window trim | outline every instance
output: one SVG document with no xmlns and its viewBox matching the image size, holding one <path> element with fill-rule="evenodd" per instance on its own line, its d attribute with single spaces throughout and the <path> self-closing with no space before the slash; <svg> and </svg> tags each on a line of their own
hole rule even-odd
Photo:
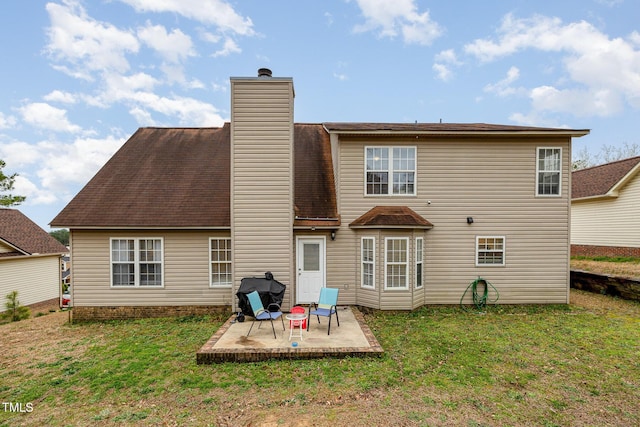
<svg viewBox="0 0 640 427">
<path fill-rule="evenodd" d="M 371 236 L 361 236 L 360 268 L 361 272 L 360 277 L 360 284 L 363 289 L 376 290 L 376 241 L 375 237 Z M 371 240 L 372 244 L 372 253 L 373 251 L 372 261 L 366 263 L 372 266 L 372 286 L 365 285 L 364 274 L 365 274 L 364 267 L 365 262 L 364 259 L 364 240 Z"/>
<path fill-rule="evenodd" d="M 406 291 L 410 289 L 410 272 L 409 268 L 410 258 L 410 252 L 409 237 L 385 237 L 384 256 L 384 290 L 393 291 Z M 400 265 L 404 264 L 405 270 L 406 283 L 404 287 L 388 287 L 388 268 L 389 264 L 388 257 L 388 245 L 390 240 L 402 240 L 406 242 L 406 248 L 405 252 L 406 256 L 406 261 L 403 263 L 393 263 L 393 265 Z"/>
<path fill-rule="evenodd" d="M 220 289 L 231 288 L 233 285 L 233 258 L 228 261 L 215 261 L 219 264 L 223 263 L 231 265 L 231 278 L 230 282 L 222 284 L 213 284 L 213 271 L 212 248 L 211 244 L 213 240 L 219 241 L 223 240 L 228 241 L 231 258 L 233 255 L 231 248 L 231 237 L 210 237 L 208 245 L 209 269 L 209 287 L 215 289 Z"/>
<path fill-rule="evenodd" d="M 536 197 L 561 197 L 562 195 L 563 164 L 563 151 L 562 147 L 557 147 L 541 146 L 536 148 L 536 162 L 535 193 Z M 541 150 L 559 150 L 560 165 L 560 169 L 556 171 L 549 171 L 540 169 L 540 161 L 541 159 L 540 154 Z M 540 174 L 546 172 L 551 172 L 558 173 L 558 194 L 542 194 L 539 192 L 540 178 Z"/>
<path fill-rule="evenodd" d="M 135 237 L 123 236 L 121 237 L 110 237 L 109 242 L 110 274 L 110 288 L 117 289 L 160 289 L 165 287 L 165 260 L 164 237 Z M 120 264 L 124 262 L 114 262 L 113 255 L 113 242 L 117 240 L 132 240 L 134 243 L 134 259 L 132 263 L 134 267 L 134 285 L 115 285 L 113 280 L 114 264 Z M 141 272 L 140 265 L 149 263 L 140 261 L 140 240 L 156 240 L 160 241 L 160 272 L 161 276 L 160 285 L 140 285 L 140 276 Z"/>
<path fill-rule="evenodd" d="M 475 245 L 475 263 L 476 267 L 504 267 L 506 264 L 506 237 L 497 235 L 482 235 L 480 236 L 476 236 Z M 479 247 L 479 243 L 480 239 L 502 239 L 502 251 L 492 251 L 495 252 L 502 252 L 502 263 L 499 264 L 495 263 L 479 263 L 479 256 L 480 252 Z M 483 252 L 491 252 L 489 251 L 482 251 Z"/>
<path fill-rule="evenodd" d="M 415 289 L 419 289 L 423 288 L 424 284 L 424 237 L 416 237 L 415 242 L 415 266 L 414 279 L 415 283 L 414 285 Z M 418 266 L 420 266 L 421 278 L 423 280 L 418 281 Z M 418 251 L 420 250 L 421 254 L 419 256 Z M 417 243 L 420 242 L 420 245 Z"/>
<path fill-rule="evenodd" d="M 417 194 L 417 183 L 418 161 L 418 151 L 417 146 L 409 145 L 368 145 L 364 147 L 364 154 L 363 158 L 364 162 L 363 191 L 365 197 L 415 197 Z M 368 188 L 367 175 L 368 171 L 367 166 L 367 153 L 368 149 L 388 149 L 388 168 L 386 171 L 388 174 L 388 190 L 386 194 L 368 194 Z M 395 169 L 393 167 L 393 150 L 396 148 L 404 148 L 413 149 L 414 154 L 413 183 L 413 192 L 397 194 L 393 193 L 394 181 L 393 177 Z M 406 172 L 410 170 L 399 169 L 398 172 Z M 381 170 L 372 170 L 375 171 L 383 171 Z"/>
</svg>

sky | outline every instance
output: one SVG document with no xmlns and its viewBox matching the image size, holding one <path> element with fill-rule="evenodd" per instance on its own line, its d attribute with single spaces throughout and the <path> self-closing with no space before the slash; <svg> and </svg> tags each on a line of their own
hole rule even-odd
<svg viewBox="0 0 640 427">
<path fill-rule="evenodd" d="M 581 129 L 591 129 L 590 135 L 574 140 L 574 151 L 597 155 L 603 147 L 640 143 L 636 127 L 640 113 L 640 5 L 637 0 L 520 0 L 486 1 L 454 0 L 279 0 L 267 1 L 185 0 L 5 0 L 0 3 L 0 53 L 4 63 L 0 68 L 0 158 L 6 162 L 5 174 L 17 173 L 14 193 L 28 198 L 17 208 L 48 232 L 49 223 L 138 127 L 217 127 L 230 119 L 230 77 L 254 77 L 262 66 L 271 69 L 274 77 L 293 77 L 296 123 L 344 122 L 428 122 L 487 123 Z"/>
</svg>

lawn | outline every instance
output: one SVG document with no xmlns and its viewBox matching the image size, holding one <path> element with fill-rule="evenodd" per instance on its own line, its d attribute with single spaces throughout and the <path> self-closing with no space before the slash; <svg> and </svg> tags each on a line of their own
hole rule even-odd
<svg viewBox="0 0 640 427">
<path fill-rule="evenodd" d="M 375 312 L 364 317 L 386 352 L 382 358 L 328 359 L 237 364 L 195 365 L 195 352 L 226 319 L 217 316 L 69 324 L 66 313 L 57 313 L 0 326 L 0 401 L 0 425 L 13 426 L 115 425 L 310 426 L 338 425 L 427 426 L 447 425 L 466 426 L 565 426 L 570 425 L 621 426 L 640 425 L 640 307 L 638 303 L 572 290 L 571 305 L 490 307 L 486 313 L 465 312 L 456 307 L 427 307 L 408 313 Z"/>
</svg>

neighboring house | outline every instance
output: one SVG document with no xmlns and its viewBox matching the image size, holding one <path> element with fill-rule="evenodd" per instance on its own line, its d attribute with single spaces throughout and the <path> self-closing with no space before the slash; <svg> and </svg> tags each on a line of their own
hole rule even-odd
<svg viewBox="0 0 640 427">
<path fill-rule="evenodd" d="M 61 259 L 61 263 L 62 281 L 63 285 L 69 286 L 71 283 L 71 264 L 70 257 L 69 253 L 66 253 Z"/>
<path fill-rule="evenodd" d="M 341 123 L 293 124 L 293 79 L 273 77 L 266 71 L 257 77 L 231 78 L 231 121 L 220 128 L 140 128 L 52 222 L 52 226 L 70 228 L 73 265 L 72 285 L 75 317 L 100 318 L 198 312 L 237 306 L 235 294 L 243 277 L 260 276 L 269 271 L 287 287 L 283 308 L 315 301 L 322 286 L 339 288 L 339 303 L 389 310 L 408 310 L 427 304 L 458 304 L 468 284 L 481 275 L 500 291 L 500 303 L 569 303 L 569 235 L 571 140 L 590 131 L 481 124 L 453 124 Z"/>
<path fill-rule="evenodd" d="M 572 255 L 605 256 L 631 256 L 640 257 L 640 156 L 630 158 L 572 172 L 571 235 Z"/>
<path fill-rule="evenodd" d="M 0 312 L 5 310 L 5 296 L 14 291 L 18 291 L 18 298 L 22 306 L 42 307 L 59 306 L 61 291 L 61 274 L 60 259 L 63 253 L 67 252 L 67 248 L 60 243 L 19 211 L 14 209 L 0 208 L 0 297 L 3 301 L 0 305 Z"/>
</svg>

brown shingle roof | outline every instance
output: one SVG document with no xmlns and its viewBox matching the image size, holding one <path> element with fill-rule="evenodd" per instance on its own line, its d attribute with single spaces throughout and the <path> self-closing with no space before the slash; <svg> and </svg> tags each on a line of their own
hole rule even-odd
<svg viewBox="0 0 640 427">
<path fill-rule="evenodd" d="M 103 227 L 230 228 L 230 126 L 227 122 L 222 128 L 140 128 L 63 210 L 52 220 L 52 225 L 68 227 Z M 337 218 L 337 208 L 329 136 L 320 124 L 310 125 L 295 124 L 295 201 L 296 215 L 302 218 Z M 326 221 L 319 221 L 323 225 L 327 225 Z M 307 225 L 301 221 L 298 225 Z"/>
<path fill-rule="evenodd" d="M 130 138 L 62 211 L 53 220 L 51 224 L 68 227 L 228 227 L 230 223 L 230 177 L 229 124 L 221 128 L 140 128 Z"/>
<path fill-rule="evenodd" d="M 323 129 L 322 125 L 314 124 L 296 124 L 294 134 L 294 156 L 295 172 L 294 187 L 295 217 L 294 226 L 338 226 L 340 223 L 337 212 L 337 203 L 329 134 Z"/>
<path fill-rule="evenodd" d="M 18 255 L 47 254 L 60 254 L 68 252 L 67 248 L 19 211 L 14 209 L 0 208 L 0 239 L 19 250 L 15 252 L 9 252 L 8 254 Z"/>
<path fill-rule="evenodd" d="M 433 224 L 408 207 L 404 206 L 376 206 L 348 225 L 353 228 L 419 228 L 428 229 L 433 227 Z"/>
<path fill-rule="evenodd" d="M 572 172 L 572 200 L 576 199 L 606 196 L 610 191 L 614 190 L 629 173 L 636 169 L 640 168 L 640 156 L 617 161 Z"/>
</svg>

